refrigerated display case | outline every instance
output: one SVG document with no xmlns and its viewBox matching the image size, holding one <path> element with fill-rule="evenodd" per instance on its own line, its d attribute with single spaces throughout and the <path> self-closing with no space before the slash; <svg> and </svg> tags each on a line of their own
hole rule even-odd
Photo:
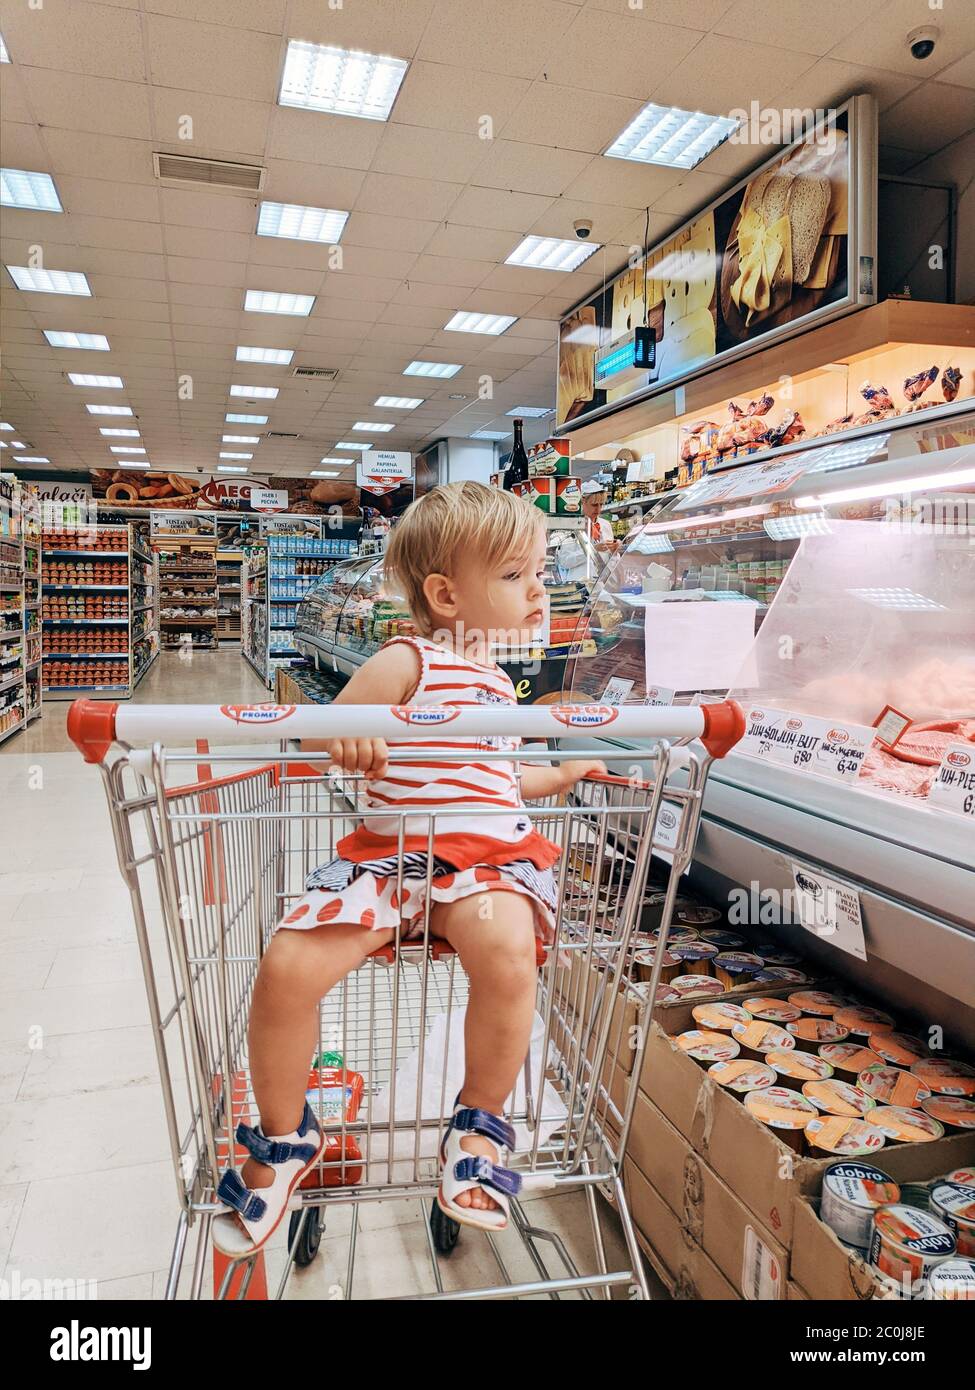
<svg viewBox="0 0 975 1390">
<path fill-rule="evenodd" d="M 633 681 L 626 702 L 684 703 L 730 694 L 741 702 L 749 724 L 743 744 L 711 771 L 696 861 L 703 885 L 722 897 L 735 885 L 754 890 L 764 925 L 774 924 L 776 907 L 797 902 L 797 872 L 825 874 L 854 896 L 862 920 L 863 950 L 833 930 L 809 931 L 786 915 L 781 933 L 840 974 L 886 994 L 937 1026 L 975 1044 L 975 414 L 971 403 L 883 420 L 853 441 L 826 437 L 763 462 L 712 473 L 678 494 L 650 521 L 639 526 L 593 590 L 590 612 L 616 610 L 615 634 L 593 661 L 568 663 L 565 701 L 602 701 L 609 678 Z"/>
<path fill-rule="evenodd" d="M 529 648 L 506 652 L 498 660 L 511 676 L 520 700 L 531 702 L 560 699 L 566 661 L 572 658 L 584 664 L 595 659 L 603 646 L 613 641 L 617 610 L 610 604 L 590 605 L 590 592 L 603 566 L 580 520 L 563 518 L 546 521 L 547 550 L 544 582 L 549 596 L 549 625 L 545 639 Z M 385 584 L 383 556 L 365 556 L 333 567 L 299 605 L 294 630 L 294 647 L 320 669 L 348 677 L 391 636 L 416 631 L 402 598 L 390 592 Z"/>
</svg>

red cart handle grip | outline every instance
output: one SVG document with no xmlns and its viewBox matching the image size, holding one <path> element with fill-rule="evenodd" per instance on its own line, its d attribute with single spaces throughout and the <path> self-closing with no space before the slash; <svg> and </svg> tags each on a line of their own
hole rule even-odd
<svg viewBox="0 0 975 1390">
<path fill-rule="evenodd" d="M 741 706 L 735 700 L 726 700 L 719 703 L 701 706 L 704 717 L 704 732 L 700 740 L 713 758 L 723 758 L 742 738 L 746 730 L 746 720 Z"/>
<path fill-rule="evenodd" d="M 101 764 L 115 740 L 115 726 L 118 703 L 76 699 L 69 707 L 66 726 L 69 737 L 82 754 L 87 763 Z"/>
</svg>

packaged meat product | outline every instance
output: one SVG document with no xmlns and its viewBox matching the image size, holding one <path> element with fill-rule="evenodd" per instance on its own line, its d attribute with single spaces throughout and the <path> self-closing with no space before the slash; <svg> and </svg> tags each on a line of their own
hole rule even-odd
<svg viewBox="0 0 975 1390">
<path fill-rule="evenodd" d="M 930 1089 L 916 1077 L 896 1066 L 890 1065 L 875 1065 L 864 1069 L 857 1077 L 857 1085 L 880 1104 L 911 1109 L 920 1107 L 931 1094 Z"/>
<path fill-rule="evenodd" d="M 955 1234 L 957 1253 L 964 1257 L 975 1257 L 975 1187 L 943 1181 L 935 1184 L 930 1191 L 929 1203 L 931 1212 L 941 1218 Z"/>
<path fill-rule="evenodd" d="M 912 1064 L 911 1072 L 927 1085 L 935 1094 L 954 1095 L 970 1098 L 975 1097 L 975 1068 L 964 1062 L 941 1058 L 932 1058 Z"/>
<path fill-rule="evenodd" d="M 737 1057 L 740 1049 L 737 1042 L 723 1033 L 695 1029 L 686 1031 L 673 1039 L 676 1046 L 696 1060 L 709 1062 L 720 1061 L 729 1061 Z"/>
<path fill-rule="evenodd" d="M 858 1075 L 869 1067 L 882 1065 L 882 1061 L 876 1053 L 866 1047 L 853 1043 L 827 1043 L 820 1046 L 817 1054 L 829 1063 L 839 1075 L 846 1079 L 855 1080 Z"/>
<path fill-rule="evenodd" d="M 900 1143 L 917 1143 L 930 1142 L 943 1137 L 944 1131 L 942 1124 L 923 1112 L 900 1107 L 880 1106 L 870 1111 L 866 1116 L 867 1122 L 876 1125 L 883 1133 L 888 1140 Z"/>
<path fill-rule="evenodd" d="M 720 952 L 743 949 L 747 946 L 746 938 L 732 931 L 721 929 L 705 929 L 700 932 L 700 939 L 711 943 L 717 946 Z"/>
<path fill-rule="evenodd" d="M 945 401 L 950 402 L 956 399 L 962 378 L 962 371 L 950 365 L 945 367 L 941 379 L 942 392 Z"/>
<path fill-rule="evenodd" d="M 743 1006 L 752 1017 L 778 1024 L 787 1024 L 801 1018 L 801 1011 L 786 1000 L 759 996 L 746 998 Z"/>
<path fill-rule="evenodd" d="M 928 1097 L 920 1102 L 920 1108 L 932 1118 L 950 1128 L 967 1129 L 975 1129 L 975 1101 L 963 1097 L 939 1095 Z M 975 1175 L 968 1181 L 975 1184 Z"/>
<path fill-rule="evenodd" d="M 805 1137 L 813 1157 L 844 1155 L 851 1157 L 864 1156 L 884 1146 L 884 1137 L 882 1133 L 866 1124 L 861 1117 L 826 1114 L 810 1119 L 805 1127 Z"/>
<path fill-rule="evenodd" d="M 687 942 L 678 942 L 671 945 L 670 950 L 681 966 L 681 973 L 688 975 L 699 974 L 707 977 L 710 973 L 710 964 L 719 954 L 717 945 L 699 940 Z"/>
<path fill-rule="evenodd" d="M 680 904 L 675 911 L 675 919 L 683 925 L 693 927 L 699 930 L 705 926 L 712 926 L 721 922 L 723 914 L 719 909 L 703 904 Z"/>
<path fill-rule="evenodd" d="M 841 996 L 821 991 L 798 991 L 788 996 L 788 1001 L 805 1013 L 820 1016 L 832 1016 L 841 1008 L 846 1007 L 849 1001 Z"/>
<path fill-rule="evenodd" d="M 886 410 L 893 409 L 893 402 L 887 388 L 881 385 L 876 385 L 866 380 L 860 387 L 860 393 L 874 410 Z"/>
<path fill-rule="evenodd" d="M 859 1005 L 855 1005 L 838 1010 L 834 1017 L 836 1022 L 846 1029 L 855 1037 L 867 1038 L 872 1034 L 894 1028 L 894 1019 L 883 1011 Z"/>
<path fill-rule="evenodd" d="M 765 1054 L 765 1062 L 773 1068 L 778 1078 L 778 1084 L 800 1089 L 808 1081 L 830 1079 L 833 1074 L 833 1069 L 822 1057 L 796 1050 L 775 1049 Z"/>
<path fill-rule="evenodd" d="M 848 1030 L 835 1019 L 813 1016 L 804 1016 L 785 1025 L 788 1032 L 792 1035 L 797 1046 L 806 1051 L 814 1052 L 823 1044 L 842 1044 L 850 1035 Z"/>
<path fill-rule="evenodd" d="M 833 1231 L 842 1243 L 864 1253 L 868 1250 L 875 1212 L 882 1207 L 898 1203 L 900 1199 L 900 1188 L 887 1174 L 870 1164 L 862 1162 L 837 1162 L 827 1167 L 823 1177 L 820 1217 Z"/>
<path fill-rule="evenodd" d="M 750 1092 L 766 1090 L 775 1085 L 776 1078 L 775 1073 L 769 1065 L 758 1061 L 741 1059 L 726 1061 L 718 1061 L 708 1068 L 708 1075 L 724 1087 L 737 1093 L 746 1094 Z"/>
<path fill-rule="evenodd" d="M 746 1023 L 735 1023 L 731 1030 L 732 1036 L 746 1053 L 761 1059 L 770 1051 L 784 1051 L 795 1045 L 792 1038 L 781 1028 L 761 1020 L 752 1020 Z"/>
<path fill-rule="evenodd" d="M 931 1270 L 928 1277 L 924 1296 L 926 1300 L 965 1301 L 975 1301 L 975 1259 L 950 1259 L 944 1261 Z"/>
<path fill-rule="evenodd" d="M 637 978 L 645 982 L 649 982 L 652 976 L 655 957 L 655 952 L 653 948 L 637 950 L 634 954 L 634 965 Z M 658 981 L 659 985 L 669 985 L 676 976 L 680 974 L 683 967 L 680 961 L 668 951 L 664 951 L 661 966 L 661 971 Z"/>
<path fill-rule="evenodd" d="M 715 958 L 713 964 L 714 975 L 726 990 L 742 985 L 748 986 L 755 974 L 763 968 L 764 963 L 761 957 L 752 953 L 740 951 L 720 952 Z"/>
<path fill-rule="evenodd" d="M 928 1058 L 930 1054 L 926 1044 L 920 1040 L 899 1032 L 885 1031 L 869 1035 L 868 1046 L 878 1053 L 884 1061 L 893 1066 L 909 1068 L 916 1062 Z"/>
<path fill-rule="evenodd" d="M 698 975 L 678 976 L 671 981 L 669 987 L 682 999 L 697 997 L 713 997 L 725 992 L 724 988 L 718 980 Z"/>
<path fill-rule="evenodd" d="M 746 1023 L 751 1021 L 751 1016 L 745 1009 L 726 1001 L 714 1001 L 695 1005 L 692 1009 L 692 1017 L 702 1028 L 730 1032 L 736 1023 Z"/>
<path fill-rule="evenodd" d="M 940 1262 L 954 1255 L 956 1246 L 955 1237 L 945 1222 L 935 1216 L 901 1204 L 894 1204 L 879 1209 L 875 1212 L 870 1247 L 870 1262 L 896 1283 L 906 1280 L 911 1285 L 927 1277 Z"/>
<path fill-rule="evenodd" d="M 802 1154 L 804 1147 L 804 1130 L 807 1123 L 817 1117 L 815 1107 L 797 1092 L 782 1087 L 774 1086 L 761 1091 L 757 1090 L 747 1093 L 744 1098 L 744 1104 L 754 1118 L 774 1131 L 779 1139 L 797 1152 Z"/>
<path fill-rule="evenodd" d="M 904 394 L 908 401 L 916 401 L 931 386 L 938 376 L 938 368 L 936 364 L 928 369 L 906 378 L 903 384 Z"/>
<path fill-rule="evenodd" d="M 809 1081 L 802 1086 L 802 1094 L 815 1105 L 818 1110 L 828 1114 L 851 1118 L 862 1118 L 876 1106 L 876 1102 L 868 1095 L 853 1084 L 834 1078 Z"/>
</svg>

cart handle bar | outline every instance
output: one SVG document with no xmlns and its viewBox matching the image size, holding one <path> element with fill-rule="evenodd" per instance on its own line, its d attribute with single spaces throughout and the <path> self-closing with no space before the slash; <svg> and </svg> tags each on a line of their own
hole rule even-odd
<svg viewBox="0 0 975 1390">
<path fill-rule="evenodd" d="M 101 763 L 114 743 L 130 747 L 146 747 L 156 742 L 179 747 L 193 746 L 198 739 L 208 739 L 213 746 L 295 739 L 323 739 L 351 737 L 446 739 L 475 736 L 501 736 L 539 739 L 611 733 L 614 737 L 635 738 L 699 739 L 712 757 L 724 757 L 745 733 L 745 718 L 735 700 L 700 706 L 618 706 L 601 703 L 570 705 L 396 706 L 337 704 L 134 705 L 76 699 L 68 709 L 67 732 L 88 763 Z"/>
</svg>

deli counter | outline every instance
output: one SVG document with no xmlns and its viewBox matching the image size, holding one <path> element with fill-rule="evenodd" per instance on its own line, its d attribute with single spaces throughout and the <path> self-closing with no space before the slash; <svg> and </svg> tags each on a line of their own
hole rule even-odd
<svg viewBox="0 0 975 1390">
<path fill-rule="evenodd" d="M 567 661 L 573 660 L 582 670 L 609 645 L 615 645 L 616 606 L 590 603 L 590 596 L 602 566 L 580 518 L 546 518 L 547 549 L 544 581 L 548 598 L 548 624 L 533 647 L 506 654 L 498 659 L 513 680 L 519 700 L 530 703 L 562 699 Z M 373 555 L 334 565 L 298 607 L 293 644 L 318 672 L 330 678 L 348 678 L 391 637 L 416 631 L 403 599 L 392 591 L 385 578 L 383 557 Z"/>
<path fill-rule="evenodd" d="M 592 660 L 567 663 L 565 700 L 685 703 L 732 695 L 746 712 L 747 734 L 736 751 L 711 769 L 694 872 L 720 898 L 743 886 L 764 926 L 780 919 L 784 939 L 839 969 L 835 932 L 811 933 L 788 916 L 798 873 L 824 875 L 857 897 L 864 945 L 845 939 L 841 972 L 904 1003 L 930 1023 L 975 1045 L 975 412 L 970 401 L 882 422 L 842 442 L 828 436 L 769 460 L 709 473 L 671 498 L 650 521 L 638 522 L 594 589 L 584 619 L 611 634 Z"/>
</svg>

